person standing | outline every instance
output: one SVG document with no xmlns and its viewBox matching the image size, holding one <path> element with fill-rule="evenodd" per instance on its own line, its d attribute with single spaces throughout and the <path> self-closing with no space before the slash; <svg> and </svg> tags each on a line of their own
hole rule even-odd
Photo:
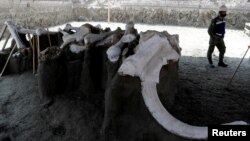
<svg viewBox="0 0 250 141">
<path fill-rule="evenodd" d="M 210 25 L 208 29 L 208 33 L 210 37 L 209 46 L 207 53 L 207 56 L 210 67 L 214 68 L 215 67 L 213 64 L 212 58 L 212 54 L 216 45 L 217 49 L 218 47 L 219 53 L 219 61 L 218 66 L 223 67 L 227 67 L 228 65 L 224 63 L 223 58 L 224 60 L 224 56 L 226 49 L 226 45 L 225 47 L 224 39 L 226 23 L 224 18 L 226 17 L 227 13 L 227 7 L 224 5 L 223 5 L 219 8 L 219 12 L 217 17 L 213 19 L 212 20 Z"/>
</svg>

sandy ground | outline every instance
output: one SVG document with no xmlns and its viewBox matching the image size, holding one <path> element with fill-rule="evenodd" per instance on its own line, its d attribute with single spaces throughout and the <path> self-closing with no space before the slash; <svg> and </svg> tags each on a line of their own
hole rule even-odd
<svg viewBox="0 0 250 141">
<path fill-rule="evenodd" d="M 205 58 L 208 40 L 207 29 L 182 27 L 162 26 L 135 25 L 139 31 L 143 31 L 147 29 L 160 30 L 168 30 L 171 34 L 180 34 L 180 44 L 183 49 L 179 72 L 180 76 L 180 86 L 179 93 L 176 97 L 175 105 L 169 110 L 174 116 L 183 121 L 195 125 L 203 125 L 224 123 L 239 120 L 244 120 L 250 123 L 250 67 L 249 52 L 247 57 L 243 62 L 230 87 L 231 91 L 226 91 L 225 87 L 232 76 L 247 46 L 250 42 L 250 38 L 244 35 L 243 31 L 233 30 L 228 30 L 225 40 L 227 47 L 227 51 L 225 60 L 229 64 L 229 68 L 223 68 L 217 67 L 213 69 L 208 67 L 206 58 Z M 62 96 L 58 96 L 52 103 L 45 105 L 38 92 L 37 83 L 37 77 L 30 72 L 26 72 L 21 74 L 5 76 L 0 79 L 0 139 L 10 139 L 13 141 L 24 141 L 28 140 L 45 141 L 52 141 L 56 140 L 65 141 L 71 140 L 76 141 L 82 140 L 87 141 L 96 141 L 100 139 L 98 135 L 101 127 L 104 111 L 103 103 L 104 97 L 103 93 L 85 94 L 77 92 L 68 93 Z M 124 29 L 124 24 L 104 23 L 100 23 L 104 27 L 111 24 L 112 29 L 119 25 Z M 214 61 L 218 62 L 218 52 L 216 51 L 214 55 Z"/>
</svg>

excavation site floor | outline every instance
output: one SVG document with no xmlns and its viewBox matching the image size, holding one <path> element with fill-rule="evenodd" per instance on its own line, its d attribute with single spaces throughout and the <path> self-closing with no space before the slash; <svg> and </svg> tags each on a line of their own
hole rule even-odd
<svg viewBox="0 0 250 141">
<path fill-rule="evenodd" d="M 174 105 L 166 108 L 178 119 L 192 125 L 204 125 L 225 123 L 240 120 L 250 122 L 250 65 L 249 52 L 235 76 L 229 89 L 225 89 L 240 61 L 250 42 L 250 38 L 244 35 L 243 31 L 235 30 L 228 30 L 225 40 L 227 47 L 225 62 L 229 64 L 229 68 L 223 68 L 216 65 L 218 61 L 218 50 L 213 55 L 216 68 L 211 68 L 207 65 L 206 52 L 209 38 L 205 29 L 185 27 L 136 25 L 136 27 L 140 32 L 146 29 L 159 30 L 167 30 L 170 34 L 180 34 L 180 45 L 182 48 L 182 56 L 179 63 L 179 91 L 176 97 Z M 89 94 L 85 94 L 77 91 L 73 92 L 69 92 L 56 97 L 52 100 L 47 100 L 38 93 L 38 87 L 37 76 L 28 71 L 23 73 L 12 75 L 7 75 L 0 78 L 0 140 L 25 141 L 53 141 L 57 140 L 64 141 L 78 141 L 82 140 L 87 141 L 97 141 L 103 139 L 99 136 L 104 115 L 104 92 L 97 92 Z M 110 23 L 124 28 L 122 24 Z M 104 27 L 108 23 L 100 23 Z M 91 24 L 98 24 L 96 21 Z"/>
</svg>

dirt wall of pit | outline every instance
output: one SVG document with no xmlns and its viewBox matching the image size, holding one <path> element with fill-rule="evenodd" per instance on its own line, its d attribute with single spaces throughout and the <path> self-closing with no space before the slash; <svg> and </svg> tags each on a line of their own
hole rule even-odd
<svg viewBox="0 0 250 141">
<path fill-rule="evenodd" d="M 14 20 L 18 24 L 28 27 L 45 26 L 52 26 L 65 23 L 71 21 L 107 21 L 108 16 L 108 12 L 107 7 L 103 6 L 92 8 L 89 4 L 73 3 L 67 0 L 63 1 L 22 1 L 18 2 L 12 1 L 6 1 L 4 0 L 0 2 L 0 28 L 6 20 Z M 141 6 L 126 5 L 122 5 L 122 6 L 111 9 L 111 22 L 126 22 L 133 19 L 136 23 L 155 24 L 160 24 L 175 25 L 186 26 L 207 27 L 210 23 L 211 19 L 216 16 L 217 12 L 216 8 L 198 7 L 158 6 L 154 6 L 152 7 L 140 5 Z M 227 23 L 228 28 L 234 28 L 243 29 L 246 22 L 250 22 L 250 10 L 245 9 L 241 10 L 237 8 L 231 8 L 229 12 L 227 19 Z"/>
</svg>

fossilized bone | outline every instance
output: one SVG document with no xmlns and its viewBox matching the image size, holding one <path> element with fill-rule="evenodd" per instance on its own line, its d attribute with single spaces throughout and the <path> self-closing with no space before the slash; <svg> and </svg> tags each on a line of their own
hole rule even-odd
<svg viewBox="0 0 250 141">
<path fill-rule="evenodd" d="M 6 21 L 6 25 L 10 27 L 11 29 L 16 31 L 17 33 L 28 34 L 38 35 L 38 36 L 49 33 L 49 31 L 44 28 L 30 29 L 19 27 L 15 25 L 14 24 L 14 23 L 10 21 Z"/>
<path fill-rule="evenodd" d="M 208 135 L 208 129 L 206 126 L 202 127 L 189 125 L 177 119 L 173 116 L 165 109 L 160 100 L 157 91 L 156 87 L 157 83 L 153 82 L 142 82 L 142 95 L 145 103 L 147 107 L 151 114 L 161 126 L 167 130 L 172 133 L 186 138 L 193 139 L 207 139 Z M 243 121 L 235 121 L 235 122 L 223 124 L 226 125 L 247 125 L 247 123 Z"/>
<path fill-rule="evenodd" d="M 7 25 L 5 23 L 4 25 L 1 32 L 0 33 L 0 41 L 2 39 L 7 28 Z"/>
<path fill-rule="evenodd" d="M 90 33 L 90 29 L 89 28 L 84 26 L 78 27 L 74 27 L 69 24 L 67 24 L 64 29 L 65 30 L 59 29 L 59 30 L 63 35 L 63 39 L 64 43 L 62 44 L 60 48 L 62 49 L 66 47 L 68 45 L 73 42 L 81 42 L 83 41 L 85 36 Z M 72 30 L 76 31 L 75 32 L 75 33 L 72 34 L 68 33 Z M 85 40 L 87 40 L 86 38 Z"/>
<path fill-rule="evenodd" d="M 133 22 L 130 22 L 126 24 L 126 28 L 125 32 L 123 36 L 119 42 L 118 42 L 114 45 L 110 47 L 107 51 L 107 53 L 108 57 L 111 62 L 115 62 L 118 61 L 119 57 L 121 53 L 122 47 L 127 43 L 129 43 L 135 40 L 136 38 L 136 34 L 138 33 L 135 33 L 134 24 Z"/>
<path fill-rule="evenodd" d="M 166 37 L 168 40 L 170 44 L 177 52 L 178 53 L 180 54 L 181 53 L 181 49 L 179 45 L 179 36 L 178 34 L 174 34 L 172 35 L 167 32 L 168 31 L 159 32 L 151 30 L 149 30 L 145 32 L 141 32 L 140 35 L 140 42 L 144 42 L 148 40 L 148 39 L 152 37 L 156 34 L 160 36 L 161 37 Z"/>
<path fill-rule="evenodd" d="M 32 29 L 28 29 L 16 26 L 15 24 L 14 26 L 14 23 L 10 21 L 6 21 L 5 25 L 6 24 L 8 28 L 8 29 L 11 34 L 11 35 L 14 39 L 16 43 L 18 48 L 24 48 L 25 46 L 20 38 L 19 33 L 26 34 L 30 34 L 40 36 L 44 34 L 48 34 L 50 32 L 43 28 Z"/>
<path fill-rule="evenodd" d="M 11 34 L 9 34 L 6 39 L 2 48 L 2 50 L 4 50 L 11 36 Z"/>
<path fill-rule="evenodd" d="M 113 45 L 114 44 L 115 44 L 120 40 L 124 33 L 121 29 L 121 28 L 118 27 L 114 32 L 114 33 L 110 35 L 106 38 L 105 39 L 100 41 L 96 43 L 96 47 L 105 46 L 105 47 L 109 47 Z"/>
<path fill-rule="evenodd" d="M 83 26 L 77 31 L 77 32 L 73 34 L 69 34 L 61 30 L 60 32 L 63 34 L 64 34 L 63 39 L 64 43 L 62 44 L 60 48 L 62 49 L 64 48 L 71 43 L 75 42 L 79 43 L 83 43 L 81 42 L 84 41 L 84 44 L 87 45 L 92 44 L 101 40 L 102 40 L 108 36 L 114 33 L 115 32 L 109 32 L 97 34 L 90 33 L 90 30 L 87 28 Z"/>
<path fill-rule="evenodd" d="M 23 28 L 19 27 L 17 27 L 17 29 L 18 33 L 29 34 L 37 35 L 40 36 L 44 34 L 48 34 L 50 32 L 48 31 L 44 28 L 30 29 Z"/>
<path fill-rule="evenodd" d="M 95 43 L 102 40 L 108 36 L 114 33 L 114 31 L 110 31 L 112 32 L 101 33 L 99 34 L 94 34 L 92 33 L 88 34 L 84 37 L 84 41 L 85 45 L 87 45 Z"/>
<path fill-rule="evenodd" d="M 75 33 L 71 34 L 68 33 L 60 29 L 59 30 L 63 35 L 63 40 L 64 42 L 68 42 L 74 40 L 78 42 L 82 41 L 84 38 L 84 36 L 88 34 L 89 33 L 90 33 L 89 29 L 85 27 L 80 27 L 79 30 L 78 29 Z"/>
<path fill-rule="evenodd" d="M 70 38 L 65 41 L 63 43 L 60 47 L 62 49 L 64 49 L 66 46 L 75 41 L 75 38 Z"/>
<path fill-rule="evenodd" d="M 72 38 L 76 38 L 77 42 L 81 41 L 85 35 L 89 33 L 92 33 L 97 34 L 95 33 L 98 29 L 98 31 L 102 30 L 98 27 L 95 27 L 89 24 L 85 24 L 79 27 L 74 27 L 70 24 L 66 24 L 65 28 L 63 30 L 61 29 L 58 30 L 64 35 L 63 38 L 64 43 L 65 41 L 66 43 L 67 39 Z M 71 32 L 74 31 L 76 32 Z M 73 35 L 75 36 L 72 36 Z"/>
<path fill-rule="evenodd" d="M 11 35 L 14 39 L 16 42 L 18 48 L 25 48 L 25 46 L 21 40 L 18 34 L 18 32 L 17 27 L 13 24 L 14 23 L 10 21 L 6 21 L 5 24 L 7 25 L 8 29 L 11 34 Z"/>
<path fill-rule="evenodd" d="M 74 27 L 70 24 L 66 24 L 65 28 L 64 29 L 65 32 L 69 32 L 73 30 L 73 31 L 78 32 L 80 29 L 80 27 Z"/>
<path fill-rule="evenodd" d="M 122 75 L 139 76 L 141 80 L 142 88 L 142 95 L 146 106 L 151 114 L 160 125 L 165 129 L 172 133 L 186 138 L 193 139 L 207 139 L 208 135 L 208 129 L 206 126 L 202 127 L 189 125 L 180 121 L 174 117 L 165 109 L 160 100 L 158 95 L 156 86 L 159 81 L 159 77 L 162 66 L 168 64 L 168 60 L 179 61 L 180 55 L 171 45 L 167 38 L 161 36 L 161 33 L 156 34 L 148 33 L 154 35 L 152 36 L 142 37 L 139 46 L 138 50 L 135 55 L 128 57 L 123 63 L 117 72 Z M 247 125 L 247 123 L 243 121 L 235 121 L 237 122 L 227 123 L 230 125 Z M 142 39 L 149 38 L 146 40 Z"/>
<path fill-rule="evenodd" d="M 98 34 L 101 30 L 102 30 L 100 25 L 94 26 L 90 24 L 87 23 L 79 27 L 74 27 L 70 24 L 66 24 L 66 25 L 63 31 L 68 32 L 69 33 L 73 31 L 78 32 L 80 30 L 81 30 L 82 27 L 87 28 L 89 29 L 90 33 Z"/>
<path fill-rule="evenodd" d="M 72 53 L 76 53 L 77 54 L 87 49 L 87 47 L 86 46 L 82 46 L 74 44 L 71 44 L 70 46 L 70 50 Z"/>
</svg>

